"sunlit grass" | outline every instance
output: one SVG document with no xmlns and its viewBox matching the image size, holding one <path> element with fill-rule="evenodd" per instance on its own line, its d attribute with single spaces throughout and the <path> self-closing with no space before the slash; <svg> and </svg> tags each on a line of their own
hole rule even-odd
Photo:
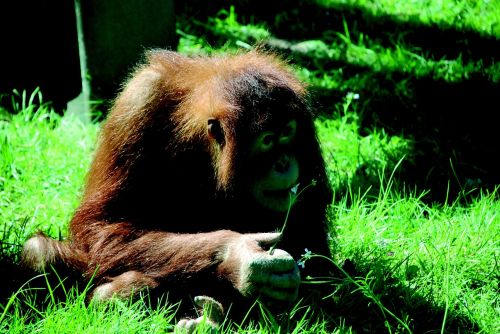
<svg viewBox="0 0 500 334">
<path fill-rule="evenodd" d="M 313 0 L 317 3 L 332 8 L 339 6 L 347 6 L 360 9 L 375 17 L 387 15 L 400 22 L 409 22 L 432 26 L 449 27 L 461 30 L 475 31 L 485 36 L 493 36 L 500 37 L 500 1 L 496 0 L 461 1 L 451 0 L 435 0 L 419 1 L 397 0 Z"/>
<path fill-rule="evenodd" d="M 349 189 L 332 204 L 331 228 L 335 235 L 333 259 L 324 263 L 332 268 L 342 266 L 347 258 L 357 270 L 334 278 L 329 283 L 338 314 L 330 314 L 330 322 L 312 317 L 300 318 L 289 332 L 304 333 L 350 333 L 355 328 L 363 328 L 405 333 L 410 332 L 418 333 L 420 329 L 449 332 L 458 326 L 463 329 L 477 329 L 485 333 L 496 333 L 500 327 L 498 310 L 500 301 L 497 294 L 500 216 L 500 202 L 496 194 L 487 194 L 467 202 L 456 201 L 452 204 L 430 204 L 425 201 L 426 193 L 402 192 L 393 186 L 392 169 L 400 168 L 399 161 L 404 157 L 411 158 L 411 141 L 374 131 L 369 135 L 361 136 L 355 111 L 356 95 L 350 95 L 343 103 L 336 118 L 316 122 L 333 185 Z M 54 236 L 65 235 L 67 223 L 78 201 L 80 191 L 99 127 L 94 124 L 85 125 L 76 119 L 55 115 L 49 108 L 33 103 L 15 115 L 4 116 L 0 124 L 1 151 L 0 226 L 3 248 L 9 256 L 16 257 L 19 245 L 37 228 Z M 146 299 L 135 302 L 118 302 L 105 306 L 85 303 L 85 294 L 72 291 L 67 302 L 49 301 L 43 309 L 30 302 L 37 291 L 30 291 L 16 295 L 7 311 L 0 306 L 1 330 L 10 333 L 52 332 L 121 333 L 161 332 L 173 329 L 175 308 L 150 309 Z M 222 332 L 275 333 L 280 329 L 273 320 L 242 325 L 226 323 Z M 369 195 L 355 186 L 355 172 L 361 165 L 374 173 L 365 182 L 378 178 L 378 192 Z"/>
<path fill-rule="evenodd" d="M 335 218 L 341 257 L 349 258 L 363 267 L 362 271 L 370 273 L 369 280 L 380 298 L 391 289 L 389 281 L 395 279 L 399 285 L 409 288 L 404 294 L 387 299 L 386 307 L 391 308 L 391 303 L 396 301 L 397 307 L 392 306 L 392 311 L 404 318 L 405 313 L 412 317 L 416 316 L 410 312 L 416 296 L 419 303 L 423 297 L 431 305 L 443 309 L 449 318 L 442 317 L 443 325 L 453 317 L 461 317 L 469 319 L 485 332 L 494 334 L 500 327 L 498 315 L 499 298 L 496 292 L 498 275 L 497 259 L 500 248 L 500 240 L 498 233 L 500 226 L 500 204 L 495 194 L 485 195 L 475 200 L 467 206 L 455 204 L 451 205 L 426 205 L 417 194 L 398 194 L 385 188 L 376 201 L 370 201 L 355 193 L 349 204 L 343 201 L 334 204 L 336 214 Z M 418 326 L 418 320 L 408 322 L 409 327 Z M 402 309 L 401 300 L 407 306 Z M 388 284 L 385 288 L 380 284 Z"/>
<path fill-rule="evenodd" d="M 356 92 L 347 94 L 342 104 L 338 104 L 335 117 L 316 120 L 318 135 L 322 143 L 323 155 L 327 164 L 330 181 L 334 188 L 342 188 L 348 185 L 355 186 L 371 186 L 378 184 L 382 175 L 390 175 L 401 159 L 411 161 L 412 145 L 412 139 L 398 136 L 388 136 L 383 129 L 372 129 L 368 135 L 361 136 L 360 115 L 355 110 L 361 97 Z"/>
<path fill-rule="evenodd" d="M 19 102 L 17 115 L 2 114 L 0 121 L 0 235 L 4 250 L 23 240 L 38 228 L 55 237 L 65 234 L 67 224 L 78 201 L 81 189 L 94 146 L 98 125 L 85 125 L 75 118 L 58 116 L 47 104 L 41 103 L 41 95 L 36 92 L 29 96 L 19 96 L 14 99 Z"/>
<path fill-rule="evenodd" d="M 89 303 L 86 299 L 86 293 L 78 293 L 74 290 L 70 290 L 67 302 L 50 302 L 43 309 L 35 304 L 36 291 L 28 291 L 21 293 L 15 301 L 12 310 L 8 312 L 6 318 L 0 324 L 0 332 L 12 334 L 17 333 L 66 333 L 70 334 L 77 333 L 97 334 L 110 333 L 164 333 L 168 330 L 173 331 L 173 318 L 177 307 L 173 304 L 166 304 L 158 308 L 150 308 L 147 297 L 136 301 L 124 301 L 116 300 L 106 303 Z"/>
<path fill-rule="evenodd" d="M 495 83 L 500 81 L 499 63 L 494 59 L 471 59 L 463 56 L 462 52 L 470 51 L 473 55 L 476 50 L 464 50 L 460 52 L 454 52 L 450 55 L 434 54 L 423 46 L 413 44 L 404 37 L 404 30 L 397 32 L 386 32 L 390 42 L 383 42 L 378 35 L 384 32 L 359 31 L 354 22 L 344 19 L 341 30 L 335 31 L 325 31 L 315 39 L 288 41 L 283 40 L 277 41 L 271 28 L 261 23 L 242 23 L 233 7 L 221 10 L 216 18 L 207 18 L 206 22 L 192 22 L 188 17 L 180 18 L 177 31 L 180 36 L 179 51 L 188 54 L 207 54 L 240 49 L 247 49 L 256 44 L 266 45 L 290 56 L 299 66 L 296 73 L 314 88 L 345 92 L 362 90 L 385 92 L 379 82 L 380 76 L 385 77 L 388 81 L 395 82 L 403 95 L 407 93 L 407 80 L 415 80 L 426 78 L 451 83 L 462 82 L 474 77 L 484 77 L 489 81 Z M 331 3 L 341 3 L 345 6 L 364 6 L 368 8 L 379 8 L 378 16 L 384 10 L 405 13 L 404 8 L 409 7 L 423 15 L 428 11 L 426 6 L 422 9 L 418 2 L 390 1 L 380 1 L 373 5 L 363 1 L 331 1 Z M 491 26 L 500 28 L 500 10 L 497 10 L 497 20 L 491 22 Z M 436 16 L 439 11 L 431 8 L 440 8 L 436 2 L 431 1 L 428 6 Z M 211 43 L 198 36 L 201 32 L 210 35 Z M 443 1 L 443 6 L 452 6 L 453 1 Z M 435 24 L 442 29 L 443 24 L 442 20 Z M 500 2 L 490 5 L 500 9 Z M 469 3 L 468 8 L 480 8 Z M 415 21 L 419 20 L 418 16 L 412 16 Z M 463 22 L 454 18 L 454 22 Z M 470 19 L 477 17 L 471 14 Z M 333 67 L 329 64 L 339 64 Z M 461 8 L 465 5 L 456 5 Z"/>
<path fill-rule="evenodd" d="M 335 104 L 322 106 L 328 119 L 317 119 L 316 125 L 327 165 L 330 180 L 336 192 L 330 218 L 332 235 L 333 259 L 325 260 L 324 265 L 340 269 L 340 276 L 325 280 L 332 292 L 331 299 L 335 307 L 328 320 L 312 317 L 298 318 L 289 333 L 338 333 L 365 332 L 416 333 L 428 332 L 445 333 L 500 333 L 500 300 L 498 293 L 500 242 L 500 204 L 498 190 L 475 197 L 460 197 L 450 204 L 431 203 L 426 199 L 430 190 L 416 192 L 408 187 L 400 187 L 395 176 L 405 162 L 412 162 L 413 138 L 389 135 L 382 129 L 360 129 L 365 96 L 357 94 L 362 90 L 382 90 L 378 75 L 386 76 L 392 81 L 395 74 L 404 76 L 391 94 L 409 94 L 405 79 L 425 77 L 450 83 L 465 81 L 474 76 L 484 76 L 492 82 L 500 82 L 500 64 L 494 59 L 471 59 L 460 55 L 438 56 L 398 35 L 383 43 L 369 31 L 360 31 L 348 20 L 344 20 L 342 29 L 320 33 L 317 39 L 281 41 L 281 51 L 293 58 L 297 74 L 314 89 L 343 92 L 344 99 Z M 99 128 L 99 124 L 83 124 L 75 118 L 55 114 L 47 104 L 42 103 L 40 93 L 13 95 L 15 115 L 0 113 L 0 256 L 17 260 L 21 243 L 37 229 L 55 237 L 66 236 L 68 222 L 77 204 Z M 22 291 L 0 306 L 0 333 L 159 333 L 173 331 L 175 306 L 151 308 L 147 298 L 136 301 L 117 301 L 107 304 L 88 304 L 85 292 L 71 290 L 65 303 L 48 300 L 42 308 L 33 301 L 38 291 Z M 358 9 L 362 14 L 414 27 L 429 27 L 476 33 L 484 37 L 500 37 L 500 0 L 489 1 L 315 0 L 327 8 Z M 264 24 L 241 19 L 231 6 L 203 22 L 181 19 L 177 29 L 180 39 L 179 51 L 188 54 L 210 54 L 249 48 L 256 43 L 265 43 L 275 37 L 272 29 Z M 221 333 L 274 333 L 286 331 L 264 313 L 263 320 L 242 324 L 224 323 Z"/>
</svg>

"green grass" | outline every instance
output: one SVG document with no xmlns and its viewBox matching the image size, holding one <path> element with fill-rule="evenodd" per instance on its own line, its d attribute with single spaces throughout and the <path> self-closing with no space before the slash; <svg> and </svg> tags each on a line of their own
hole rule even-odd
<svg viewBox="0 0 500 334">
<path fill-rule="evenodd" d="M 367 284 L 380 291 L 377 295 L 382 299 L 396 279 L 403 307 L 394 295 L 385 300 L 385 307 L 398 314 L 400 319 L 415 318 L 422 312 L 418 304 L 423 302 L 423 297 L 429 303 L 427 307 L 437 307 L 445 311 L 442 320 L 444 329 L 452 318 L 470 319 L 481 330 L 488 333 L 496 333 L 500 327 L 498 309 L 500 300 L 497 294 L 498 272 L 497 260 L 500 243 L 498 232 L 500 221 L 498 214 L 500 204 L 494 195 L 486 195 L 476 200 L 465 207 L 457 204 L 449 206 L 429 206 L 423 203 L 418 196 L 409 194 L 404 195 L 391 193 L 386 187 L 374 203 L 357 197 L 353 204 L 348 205 L 344 202 L 336 204 L 336 223 L 338 230 L 341 254 L 366 267 L 361 270 L 372 274 L 366 276 Z M 416 322 L 406 322 L 410 328 L 420 325 Z M 419 321 L 425 321 L 424 313 Z"/>
<path fill-rule="evenodd" d="M 328 281 L 332 294 L 329 298 L 335 307 L 328 321 L 309 316 L 298 320 L 289 332 L 312 333 L 389 332 L 393 333 L 452 332 L 497 333 L 500 329 L 498 286 L 498 257 L 500 253 L 500 203 L 497 193 L 486 194 L 466 202 L 456 200 L 451 204 L 432 204 L 425 201 L 426 194 L 396 187 L 392 173 L 402 159 L 411 159 L 411 140 L 398 137 L 390 137 L 382 131 L 373 131 L 364 137 L 359 134 L 360 127 L 355 104 L 355 96 L 351 95 L 341 104 L 336 118 L 317 121 L 318 132 L 327 161 L 332 183 L 343 192 L 333 204 L 331 217 L 334 257 L 324 265 L 343 268 L 345 274 Z M 84 125 L 76 118 L 55 116 L 46 106 L 33 103 L 23 106 L 17 115 L 4 115 L 0 124 L 0 182 L 0 226 L 3 255 L 16 258 L 20 244 L 38 228 L 55 237 L 66 234 L 66 226 L 77 202 L 99 126 L 94 124 Z M 11 333 L 112 333 L 154 333 L 172 330 L 175 307 L 150 308 L 146 299 L 135 302 L 117 302 L 101 305 L 85 304 L 85 294 L 71 290 L 66 303 L 49 299 L 43 308 L 34 302 L 35 291 L 24 291 L 12 297 L 9 304 L 4 303 L 0 308 L 0 331 Z M 274 333 L 280 330 L 270 317 L 265 320 L 242 325 L 226 323 L 223 332 L 234 330 L 245 333 Z M 359 190 L 367 183 L 374 186 L 375 191 Z M 364 171 L 362 179 L 355 175 L 361 165 Z"/>
<path fill-rule="evenodd" d="M 361 10 L 374 17 L 389 16 L 394 20 L 402 22 L 411 22 L 425 25 L 441 27 L 443 26 L 466 31 L 474 31 L 486 36 L 492 36 L 500 38 L 500 1 L 496 0 L 461 1 L 449 0 L 435 0 L 419 1 L 397 0 L 313 0 L 317 3 L 329 8 L 335 8 L 341 6 L 347 6 Z"/>
<path fill-rule="evenodd" d="M 383 129 L 372 129 L 368 135 L 361 136 L 361 120 L 360 113 L 356 111 L 359 105 L 359 94 L 348 93 L 342 104 L 336 106 L 335 117 L 321 118 L 316 122 L 319 136 L 322 142 L 323 155 L 327 164 L 330 181 L 334 188 L 340 190 L 349 187 L 359 188 L 376 187 L 380 184 L 380 177 L 389 177 L 401 160 L 412 162 L 411 154 L 413 146 L 412 139 L 399 136 L 388 136 Z"/>
<path fill-rule="evenodd" d="M 462 82 L 473 77 L 484 77 L 491 82 L 496 83 L 500 81 L 500 63 L 492 57 L 474 58 L 468 52 L 474 53 L 479 50 L 466 49 L 459 43 L 455 47 L 459 50 L 449 50 L 449 54 L 434 53 L 424 45 L 415 44 L 412 39 L 408 40 L 406 35 L 415 28 L 387 30 L 383 27 L 371 26 L 366 31 L 359 27 L 360 23 L 342 16 L 338 30 L 321 31 L 314 39 L 309 38 L 302 40 L 277 40 L 271 26 L 261 22 L 257 23 L 238 16 L 233 6 L 227 10 L 221 9 L 216 17 L 209 17 L 203 22 L 182 16 L 178 23 L 178 32 L 180 36 L 179 50 L 184 53 L 193 54 L 208 54 L 241 48 L 249 48 L 256 43 L 263 44 L 292 55 L 294 60 L 303 66 L 297 72 L 302 78 L 316 87 L 346 92 L 380 88 L 373 76 L 378 73 L 386 76 L 391 80 L 400 80 L 403 86 L 405 78 L 430 78 L 450 83 Z M 385 14 L 384 20 L 418 23 L 442 29 L 452 26 L 460 31 L 469 30 L 487 34 L 495 34 L 500 39 L 500 1 L 461 1 L 427 1 L 425 5 L 418 2 L 396 0 L 366 1 L 318 1 L 326 7 L 352 9 L 360 8 L 380 20 Z M 332 63 L 345 65 L 356 73 L 343 74 L 344 67 L 330 68 Z M 210 35 L 210 43 L 205 39 L 197 36 L 203 34 Z M 393 79 L 396 74 L 404 79 Z M 483 31 L 490 26 L 491 32 Z"/>
<path fill-rule="evenodd" d="M 48 105 L 41 102 L 41 93 L 35 92 L 28 97 L 26 93 L 14 95 L 15 107 L 18 114 L 14 116 L 0 112 L 0 235 L 4 251 L 15 251 L 16 243 L 23 240 L 36 229 L 42 230 L 55 237 L 66 233 L 66 227 L 74 209 L 78 203 L 78 196 L 86 173 L 98 128 L 98 125 L 84 125 L 75 119 L 61 117 L 53 112 Z"/>
<path fill-rule="evenodd" d="M 31 302 L 30 293 L 22 294 L 15 302 L 13 313 L 0 325 L 0 331 L 11 333 L 85 333 L 89 334 L 94 333 L 163 333 L 167 330 L 172 331 L 173 317 L 175 313 L 175 305 L 165 306 L 154 310 L 146 303 L 147 299 L 134 302 L 126 301 L 116 301 L 105 304 L 94 303 L 88 304 L 85 299 L 85 294 L 72 294 L 67 303 L 50 303 L 42 312 L 35 306 L 26 306 Z M 22 314 L 20 310 L 26 310 Z"/>
<path fill-rule="evenodd" d="M 324 265 L 340 271 L 340 275 L 323 281 L 307 280 L 303 284 L 327 284 L 332 293 L 327 298 L 333 307 L 325 315 L 289 314 L 296 323 L 287 331 L 294 333 L 500 333 L 500 299 L 498 295 L 500 243 L 500 195 L 498 189 L 471 197 L 464 188 L 458 197 L 437 203 L 430 200 L 432 193 L 446 189 L 416 190 L 398 177 L 407 164 L 414 164 L 417 139 L 410 135 L 397 135 L 381 127 L 366 128 L 362 125 L 373 98 L 383 99 L 394 96 L 405 101 L 413 101 L 411 80 L 424 78 L 453 85 L 479 77 L 490 83 L 500 83 L 500 66 L 496 56 L 476 56 L 477 50 L 451 50 L 442 54 L 415 37 L 414 29 L 430 28 L 440 32 L 451 30 L 455 34 L 471 34 L 494 39 L 500 37 L 500 0 L 474 1 L 431 0 L 423 2 L 398 0 L 316 0 L 298 2 L 322 4 L 321 11 L 335 10 L 335 23 L 330 30 L 309 33 L 306 28 L 312 18 L 304 17 L 294 23 L 296 39 L 284 40 L 275 37 L 281 34 L 271 23 L 237 14 L 233 6 L 221 11 L 217 16 L 195 20 L 185 17 L 178 20 L 179 51 L 188 54 L 210 54 L 251 47 L 255 42 L 272 45 L 289 56 L 297 74 L 310 85 L 311 91 L 328 97 L 321 106 L 322 115 L 316 123 L 335 197 L 330 216 L 333 258 L 324 260 Z M 0 261 L 16 262 L 22 242 L 38 229 L 56 238 L 66 236 L 68 223 L 78 201 L 99 128 L 99 124 L 82 124 L 77 118 L 54 114 L 36 91 L 30 95 L 15 93 L 12 97 L 16 116 L 0 111 Z M 50 297 L 43 302 L 36 301 L 37 291 L 21 290 L 7 301 L 0 301 L 0 333 L 151 333 L 173 331 L 175 304 L 152 309 L 147 299 L 99 304 L 86 304 L 86 291 L 70 290 L 64 303 Z M 261 320 L 242 324 L 224 323 L 221 332 L 264 333 L 286 332 L 263 310 Z M 297 11 L 293 9 L 275 16 L 286 27 Z M 388 22 L 397 26 L 397 30 L 383 30 Z M 306 254 L 302 260 L 307 265 L 312 254 Z"/>
</svg>

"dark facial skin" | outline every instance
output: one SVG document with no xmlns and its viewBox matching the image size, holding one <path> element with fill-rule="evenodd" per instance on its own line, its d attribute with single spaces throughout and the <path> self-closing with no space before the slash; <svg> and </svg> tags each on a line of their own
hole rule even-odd
<svg viewBox="0 0 500 334">
<path fill-rule="evenodd" d="M 246 192 L 255 203 L 265 209 L 281 213 L 287 211 L 292 204 L 290 190 L 299 182 L 300 168 L 293 146 L 297 130 L 297 122 L 294 118 L 285 122 L 266 127 L 261 131 L 251 136 L 243 157 L 239 157 L 245 161 L 247 175 Z M 226 141 L 222 127 L 219 121 L 215 119 L 209 119 L 207 127 L 208 135 L 219 144 L 222 150 Z"/>
<path fill-rule="evenodd" d="M 293 150 L 293 144 L 295 137 L 297 128 L 297 124 L 295 120 L 289 120 L 285 125 L 270 131 L 264 131 L 258 134 L 251 144 L 250 155 L 251 160 L 267 156 L 268 168 L 260 177 L 255 179 L 251 187 L 251 193 L 256 202 L 262 206 L 268 209 L 279 212 L 284 212 L 288 210 L 291 204 L 290 189 L 296 185 L 298 181 L 300 170 L 299 165 Z"/>
</svg>

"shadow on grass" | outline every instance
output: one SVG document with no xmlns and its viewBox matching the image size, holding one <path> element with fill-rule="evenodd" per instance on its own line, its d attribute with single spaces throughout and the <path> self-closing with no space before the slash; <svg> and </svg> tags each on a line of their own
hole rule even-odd
<svg viewBox="0 0 500 334">
<path fill-rule="evenodd" d="M 357 107 L 362 111 L 360 136 L 367 136 L 375 129 L 381 129 L 390 136 L 399 136 L 410 139 L 412 143 L 412 150 L 394 176 L 406 190 L 415 189 L 419 192 L 430 190 L 425 200 L 431 202 L 448 203 L 465 194 L 476 195 L 483 191 L 492 192 L 500 183 L 500 164 L 496 158 L 500 153 L 497 135 L 497 127 L 495 106 L 500 84 L 488 82 L 485 78 L 474 78 L 458 83 L 448 83 L 427 78 L 413 79 L 408 78 L 405 82 L 407 92 L 404 96 L 397 93 L 397 83 L 403 79 L 400 75 L 398 80 L 395 74 L 376 74 L 374 84 L 359 92 L 361 98 Z M 352 188 L 359 186 L 366 188 L 370 186 L 375 187 L 380 183 L 377 175 L 368 175 L 373 166 L 370 157 L 361 162 L 355 175 L 355 180 L 348 180 Z M 316 90 L 315 94 L 317 110 L 327 110 L 326 106 L 333 105 L 343 98 L 339 95 L 333 95 L 331 90 Z M 386 173 L 392 173 L 390 165 Z M 402 157 L 396 157 L 394 164 Z"/>
<path fill-rule="evenodd" d="M 479 329 L 477 325 L 469 319 L 456 313 L 453 309 L 446 310 L 432 301 L 431 296 L 423 296 L 417 287 L 411 287 L 410 281 L 416 273 L 412 271 L 411 267 L 407 269 L 407 282 L 402 282 L 393 276 L 394 263 L 380 256 L 368 262 L 359 261 L 357 266 L 350 260 L 346 260 L 341 268 L 336 267 L 333 263 L 325 259 L 315 259 L 307 265 L 330 265 L 335 274 L 320 283 L 313 279 L 308 284 L 316 284 L 321 291 L 331 293 L 320 306 L 320 312 L 317 316 L 326 321 L 331 330 L 338 328 L 350 328 L 359 333 L 386 333 L 390 332 L 405 333 L 476 333 Z M 3 313 L 10 297 L 17 292 L 20 287 L 28 280 L 30 275 L 8 258 L 2 257 L 0 261 L 0 306 L 0 315 Z M 40 311 L 53 300 L 62 300 L 70 287 L 69 283 L 63 287 L 57 283 L 53 274 L 49 284 L 54 287 L 52 293 L 47 292 L 47 280 L 42 276 L 31 282 L 31 287 L 39 287 L 38 291 L 29 291 L 28 295 L 33 297 L 29 300 L 30 307 L 35 306 Z M 285 327 L 294 328 L 293 324 L 288 323 Z M 22 299 L 26 296 L 21 294 L 17 296 Z M 11 313 L 14 307 L 6 312 Z"/>
<path fill-rule="evenodd" d="M 291 40 L 321 39 L 332 32 L 344 31 L 343 21 L 347 19 L 353 38 L 357 39 L 359 35 L 366 35 L 373 40 L 379 41 L 383 46 L 392 46 L 396 43 L 404 43 L 413 45 L 417 48 L 425 50 L 429 56 L 438 59 L 445 57 L 457 57 L 461 55 L 466 59 L 483 60 L 484 64 L 489 64 L 493 61 L 499 59 L 500 51 L 500 38 L 465 27 L 458 27 L 446 22 L 424 24 L 418 16 L 412 16 L 385 14 L 380 10 L 375 15 L 367 8 L 361 8 L 349 3 L 343 4 L 339 3 L 332 6 L 322 6 L 316 1 L 305 0 L 281 1 L 254 0 L 233 2 L 239 21 L 243 23 L 265 22 L 276 37 Z M 203 22 L 207 16 L 216 16 L 221 9 L 229 10 L 229 4 L 223 0 L 217 0 L 209 2 L 198 0 L 189 0 L 179 4 L 178 13 L 185 15 L 192 21 L 198 20 Z M 200 35 L 206 35 L 212 45 L 217 45 L 217 40 L 210 40 L 210 30 L 201 30 Z"/>
<path fill-rule="evenodd" d="M 476 333 L 480 330 L 475 322 L 451 309 L 447 310 L 433 301 L 431 296 L 425 296 L 419 291 L 421 287 L 411 285 L 411 280 L 415 278 L 417 272 L 413 266 L 407 267 L 407 280 L 403 282 L 394 276 L 394 263 L 380 256 L 368 262 L 358 262 L 358 266 L 350 260 L 346 260 L 341 268 L 336 269 L 337 273 L 330 283 L 321 283 L 329 286 L 332 292 L 330 296 L 324 299 L 327 306 L 322 309 L 323 316 L 334 325 L 332 329 L 339 326 L 351 327 L 356 333 Z"/>
<path fill-rule="evenodd" d="M 81 275 L 77 273 L 60 271 L 57 275 L 54 270 L 49 269 L 46 274 L 41 274 L 25 269 L 16 261 L 12 257 L 0 254 L 0 317 L 5 310 L 5 307 L 9 305 L 10 309 L 6 312 L 12 312 L 11 304 L 15 298 L 21 299 L 28 297 L 27 301 L 20 303 L 28 308 L 44 309 L 49 303 L 65 301 L 67 299 L 68 293 L 74 287 L 79 288 L 75 291 L 83 291 L 86 286 L 83 281 Z"/>
<path fill-rule="evenodd" d="M 5 305 L 9 297 L 14 293 L 21 287 L 22 283 L 21 283 L 24 278 L 27 278 L 23 273 L 19 266 L 15 264 L 13 260 L 6 256 L 0 255 L 0 305 Z"/>
</svg>

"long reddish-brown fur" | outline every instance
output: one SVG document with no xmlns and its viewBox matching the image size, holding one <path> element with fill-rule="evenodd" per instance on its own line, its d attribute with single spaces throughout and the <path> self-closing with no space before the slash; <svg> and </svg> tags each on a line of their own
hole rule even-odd
<svg viewBox="0 0 500 334">
<path fill-rule="evenodd" d="M 268 119 L 285 117 L 291 111 L 298 124 L 298 136 L 295 141 L 297 156 L 301 169 L 299 182 L 302 187 L 314 182 L 316 186 L 307 188 L 291 210 L 287 226 L 278 247 L 285 250 L 298 260 L 305 248 L 317 253 L 329 254 L 325 228 L 326 208 L 331 199 L 331 193 L 306 97 L 305 86 L 294 77 L 287 65 L 273 55 L 255 51 L 227 56 L 203 57 L 186 57 L 173 52 L 157 50 L 148 53 L 147 61 L 133 73 L 116 100 L 102 130 L 96 153 L 88 175 L 81 203 L 70 222 L 70 234 L 67 241 L 59 242 L 43 237 L 37 239 L 35 247 L 26 247 L 24 261 L 36 269 L 42 252 L 45 261 L 62 264 L 82 273 L 87 280 L 93 278 L 96 298 L 107 298 L 113 293 L 126 296 L 131 288 L 137 290 L 145 287 L 179 297 L 208 295 L 225 302 L 237 295 L 234 286 L 238 270 L 229 263 L 222 264 L 222 254 L 235 237 L 243 233 L 276 231 L 283 226 L 285 215 L 258 208 L 243 195 L 241 187 L 252 166 L 245 166 L 240 149 L 248 140 L 242 128 L 259 129 Z M 223 152 L 207 138 L 206 124 L 209 117 L 224 117 L 230 125 L 225 127 L 225 148 Z M 254 110 L 253 104 L 265 107 L 263 112 Z"/>
</svg>

